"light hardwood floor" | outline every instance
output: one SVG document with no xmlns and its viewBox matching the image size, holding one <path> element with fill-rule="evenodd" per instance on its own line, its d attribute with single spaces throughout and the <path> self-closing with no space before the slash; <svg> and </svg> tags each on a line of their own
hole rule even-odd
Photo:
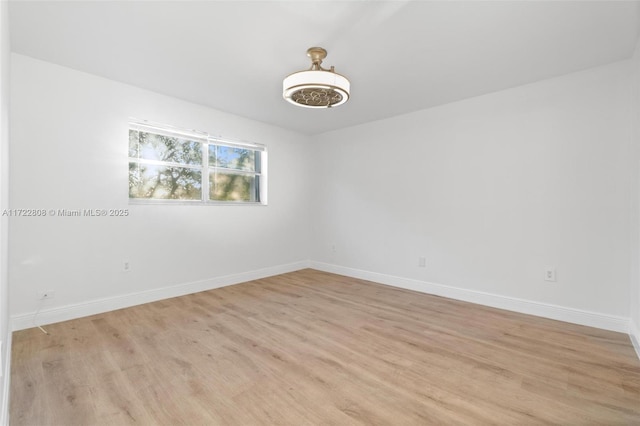
<svg viewBox="0 0 640 426">
<path fill-rule="evenodd" d="M 626 335 L 444 299 L 312 270 L 306 270 L 47 326 L 50 336 L 34 328 L 13 334 L 10 421 L 12 425 L 158 424 L 163 425 L 322 425 L 535 424 L 640 424 L 640 363 Z"/>
</svg>

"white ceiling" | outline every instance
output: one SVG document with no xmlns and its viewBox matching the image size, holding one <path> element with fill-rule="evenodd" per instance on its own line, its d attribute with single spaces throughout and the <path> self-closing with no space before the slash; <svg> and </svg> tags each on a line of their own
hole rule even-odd
<svg viewBox="0 0 640 426">
<path fill-rule="evenodd" d="M 172 1 L 41 2 L 13 0 L 10 5 L 12 51 L 301 132 L 315 134 L 422 109 L 629 58 L 633 52 L 639 29 L 638 2 L 493 1 Z M 330 110 L 310 110 L 289 105 L 281 98 L 282 80 L 289 73 L 308 68 L 307 48 L 318 45 L 329 51 L 323 66 L 333 66 L 352 81 L 352 98 L 347 104 Z"/>
</svg>

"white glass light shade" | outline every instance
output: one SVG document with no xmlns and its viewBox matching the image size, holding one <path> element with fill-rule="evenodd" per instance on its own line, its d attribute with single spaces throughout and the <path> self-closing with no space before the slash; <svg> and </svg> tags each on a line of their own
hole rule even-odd
<svg viewBox="0 0 640 426">
<path fill-rule="evenodd" d="M 344 103 L 349 99 L 350 89 L 350 81 L 345 77 L 332 71 L 316 70 L 309 70 L 294 73 L 286 77 L 283 82 L 283 97 L 289 102 L 296 105 L 311 108 L 328 108 L 338 106 Z"/>
</svg>

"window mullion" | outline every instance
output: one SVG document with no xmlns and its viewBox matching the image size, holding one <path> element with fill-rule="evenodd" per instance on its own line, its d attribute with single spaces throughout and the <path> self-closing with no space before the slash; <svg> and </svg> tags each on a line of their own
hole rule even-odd
<svg viewBox="0 0 640 426">
<path fill-rule="evenodd" d="M 187 168 L 192 169 L 199 169 L 203 166 L 199 164 L 189 164 L 172 162 L 157 160 L 151 160 L 132 157 L 129 157 L 129 162 L 152 165 L 171 167 Z"/>
<path fill-rule="evenodd" d="M 211 169 L 209 170 L 214 171 L 219 173 L 234 174 L 250 176 L 256 176 L 260 177 L 261 173 L 253 171 L 251 171 L 236 169 L 220 167 L 216 167 L 214 166 L 209 168 Z"/>
<path fill-rule="evenodd" d="M 202 143 L 202 201 L 205 202 L 209 201 L 209 143 Z"/>
</svg>

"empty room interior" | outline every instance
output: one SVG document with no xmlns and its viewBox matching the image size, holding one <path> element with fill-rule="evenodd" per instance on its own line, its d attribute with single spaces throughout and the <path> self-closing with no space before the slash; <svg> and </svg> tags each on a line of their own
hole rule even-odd
<svg viewBox="0 0 640 426">
<path fill-rule="evenodd" d="M 0 425 L 219 425 L 640 424 L 640 1 L 53 1 L 3 0 L 0 9 Z"/>
</svg>

